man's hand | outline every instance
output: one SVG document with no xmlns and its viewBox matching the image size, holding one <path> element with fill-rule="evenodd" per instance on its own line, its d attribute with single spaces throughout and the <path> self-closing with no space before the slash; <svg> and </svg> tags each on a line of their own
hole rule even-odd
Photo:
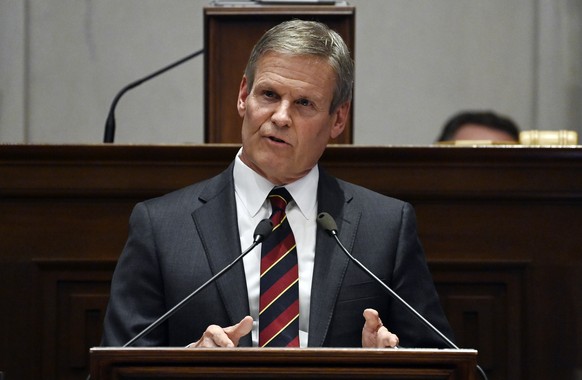
<svg viewBox="0 0 582 380">
<path fill-rule="evenodd" d="M 224 347 L 234 347 L 238 346 L 240 338 L 251 332 L 253 324 L 253 320 L 251 316 L 245 316 L 238 324 L 224 328 L 214 325 L 209 326 L 198 341 L 188 345 L 187 348 L 201 348 Z"/>
<path fill-rule="evenodd" d="M 362 347 L 367 348 L 374 348 L 395 347 L 399 344 L 399 340 L 398 336 L 392 333 L 383 325 L 381 320 L 377 311 L 373 309 L 367 309 L 362 313 L 365 319 L 365 323 L 362 332 Z"/>
</svg>

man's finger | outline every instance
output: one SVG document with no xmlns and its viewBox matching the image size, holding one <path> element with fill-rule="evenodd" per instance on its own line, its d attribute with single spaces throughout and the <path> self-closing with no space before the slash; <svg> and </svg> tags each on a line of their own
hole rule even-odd
<svg viewBox="0 0 582 380">
<path fill-rule="evenodd" d="M 229 343 L 232 347 L 232 343 L 224 331 L 220 326 L 214 325 L 210 325 L 203 334 L 201 338 L 197 341 L 188 345 L 187 348 L 200 348 L 223 347 L 228 347 Z"/>
<path fill-rule="evenodd" d="M 376 347 L 379 348 L 390 347 L 394 347 L 398 346 L 399 342 L 398 336 L 392 333 L 384 326 L 383 326 L 377 331 Z"/>
<path fill-rule="evenodd" d="M 237 347 L 241 337 L 247 335 L 252 330 L 253 320 L 251 316 L 245 316 L 238 324 L 224 328 L 217 325 L 212 325 L 207 328 L 200 340 L 196 342 L 192 343 L 187 346 L 189 348 L 200 348 L 223 347 Z"/>
<path fill-rule="evenodd" d="M 237 324 L 224 329 L 227 335 L 235 346 L 238 346 L 239 340 L 244 336 L 251 332 L 253 325 L 253 320 L 251 316 L 246 316 Z"/>
<path fill-rule="evenodd" d="M 379 328 L 383 326 L 382 322 L 377 311 L 374 309 L 365 309 L 363 313 L 363 315 L 365 319 L 364 329 L 371 332 L 376 332 Z"/>
</svg>

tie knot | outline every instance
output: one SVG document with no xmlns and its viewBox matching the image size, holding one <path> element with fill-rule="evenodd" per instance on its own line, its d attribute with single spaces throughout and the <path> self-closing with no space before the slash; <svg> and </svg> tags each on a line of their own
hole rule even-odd
<svg viewBox="0 0 582 380">
<path fill-rule="evenodd" d="M 289 201 L 291 201 L 292 197 L 285 187 L 280 187 L 276 188 L 273 188 L 269 194 L 268 199 L 270 200 L 273 210 L 277 209 L 284 211 Z"/>
</svg>

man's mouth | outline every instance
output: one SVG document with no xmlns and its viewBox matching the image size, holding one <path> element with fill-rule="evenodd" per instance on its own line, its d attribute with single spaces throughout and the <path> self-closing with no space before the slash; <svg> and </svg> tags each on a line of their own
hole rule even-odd
<svg viewBox="0 0 582 380">
<path fill-rule="evenodd" d="M 285 141 L 275 137 L 271 136 L 269 136 L 269 139 L 275 142 L 282 143 L 286 143 Z"/>
</svg>

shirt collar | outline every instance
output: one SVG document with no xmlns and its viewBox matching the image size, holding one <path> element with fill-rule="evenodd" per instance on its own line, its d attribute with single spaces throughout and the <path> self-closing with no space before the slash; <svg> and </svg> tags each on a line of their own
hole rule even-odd
<svg viewBox="0 0 582 380">
<path fill-rule="evenodd" d="M 251 216 L 255 216 L 264 204 L 269 193 L 275 185 L 257 173 L 246 165 L 240 158 L 242 147 L 238 152 L 236 156 L 233 173 L 236 194 Z M 317 201 L 317 193 L 319 174 L 318 166 L 315 165 L 308 174 L 298 180 L 284 186 L 293 198 L 294 202 L 306 219 L 310 219 L 310 216 L 316 214 Z"/>
</svg>

